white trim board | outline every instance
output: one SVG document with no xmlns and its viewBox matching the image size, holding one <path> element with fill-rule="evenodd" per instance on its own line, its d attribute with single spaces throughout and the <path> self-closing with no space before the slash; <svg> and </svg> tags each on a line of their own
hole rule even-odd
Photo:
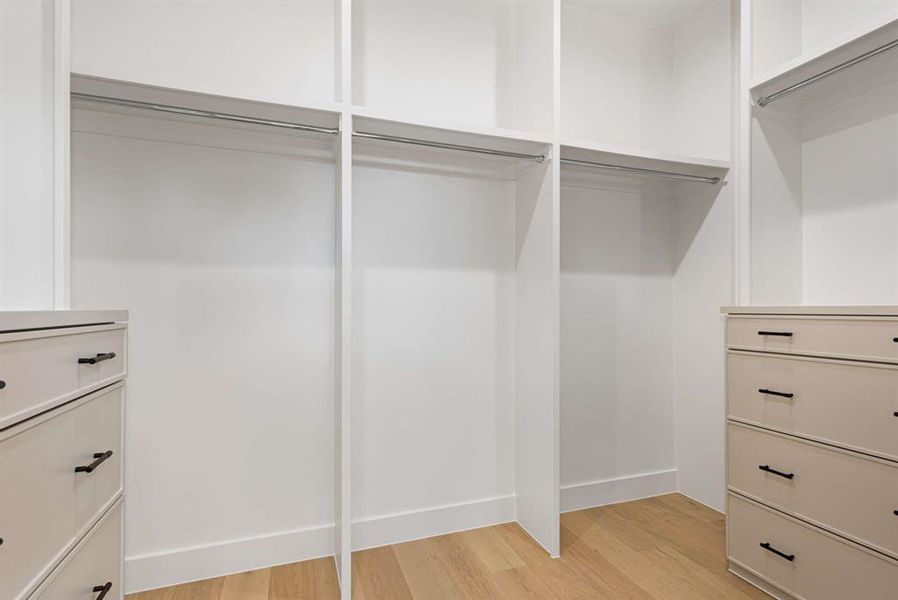
<svg viewBox="0 0 898 600">
<path fill-rule="evenodd" d="M 127 594 L 257 569 L 333 555 L 334 525 L 323 525 L 314 527 L 272 533 L 259 536 L 176 549 L 125 558 L 125 583 L 124 590 Z"/>
<path fill-rule="evenodd" d="M 561 513 L 568 512 L 678 492 L 678 470 L 673 468 L 667 470 L 637 474 L 602 480 L 566 485 L 561 487 Z"/>
<path fill-rule="evenodd" d="M 334 553 L 334 526 L 330 524 L 308 528 L 272 533 L 266 535 L 157 552 L 125 559 L 125 593 L 131 593 L 278 565 L 330 556 Z M 352 526 L 353 551 L 515 521 L 515 499 L 512 494 L 454 504 L 375 517 L 354 522 Z"/>
</svg>

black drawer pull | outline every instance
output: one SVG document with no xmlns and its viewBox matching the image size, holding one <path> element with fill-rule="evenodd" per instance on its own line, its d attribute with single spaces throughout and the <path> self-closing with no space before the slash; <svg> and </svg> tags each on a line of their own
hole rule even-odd
<svg viewBox="0 0 898 600">
<path fill-rule="evenodd" d="M 897 509 L 893 511 L 893 514 L 897 516 L 898 516 L 898 509 Z M 0 544 L 2 544 L 2 539 L 0 539 Z"/>
<path fill-rule="evenodd" d="M 760 547 L 781 557 L 791 562 L 795 559 L 795 554 L 786 554 L 772 547 L 770 543 L 764 542 L 765 543 L 760 543 Z"/>
<path fill-rule="evenodd" d="M 772 468 L 768 465 L 759 465 L 759 469 L 763 471 L 771 473 L 776 475 L 790 480 L 794 478 L 794 473 L 786 473 L 776 470 Z"/>
<path fill-rule="evenodd" d="M 898 337 L 894 337 L 892 341 L 896 343 L 898 343 Z"/>
<path fill-rule="evenodd" d="M 795 394 L 791 393 L 780 392 L 764 388 L 762 388 L 757 391 L 762 394 L 769 395 L 777 396 L 787 398 L 793 398 Z"/>
<path fill-rule="evenodd" d="M 95 586 L 92 591 L 95 593 L 99 593 L 95 600 L 103 600 L 112 588 L 112 582 L 110 581 L 105 583 L 105 585 L 99 586 Z"/>
<path fill-rule="evenodd" d="M 78 364 L 89 364 L 93 365 L 106 360 L 114 359 L 116 356 L 115 352 L 108 353 L 100 353 L 93 357 L 81 358 L 78 359 Z"/>
<path fill-rule="evenodd" d="M 0 390 L 4 389 L 6 386 L 6 382 L 2 380 L 0 380 Z"/>
<path fill-rule="evenodd" d="M 793 337 L 793 332 L 764 331 L 757 331 L 758 335 L 763 336 Z"/>
<path fill-rule="evenodd" d="M 77 466 L 75 469 L 75 473 L 85 472 L 86 473 L 91 473 L 114 454 L 112 450 L 101 453 L 94 453 L 93 455 L 94 461 L 90 464 L 86 466 Z"/>
</svg>

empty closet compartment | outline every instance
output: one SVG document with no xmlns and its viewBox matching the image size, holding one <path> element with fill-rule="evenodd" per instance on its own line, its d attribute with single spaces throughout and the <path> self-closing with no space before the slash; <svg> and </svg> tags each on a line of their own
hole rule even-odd
<svg viewBox="0 0 898 600">
<path fill-rule="evenodd" d="M 751 124 L 751 304 L 865 305 L 898 303 L 898 21 L 870 37 L 861 37 L 830 55 L 806 62 L 752 88 L 754 102 Z M 891 49 L 881 50 L 883 39 L 891 39 Z"/>
<path fill-rule="evenodd" d="M 561 134 L 570 143 L 597 142 L 626 152 L 648 154 L 672 154 L 721 159 L 729 159 L 729 142 L 716 128 L 729 127 L 731 40 L 731 3 L 712 0 L 653 2 L 562 0 L 561 9 Z"/>
<path fill-rule="evenodd" d="M 129 306 L 134 324 L 129 330 L 129 374 L 126 415 L 127 545 L 129 587 L 137 591 L 156 580 L 141 557 L 176 548 L 230 544 L 237 540 L 333 527 L 334 457 L 335 177 L 334 148 L 338 114 L 78 78 L 73 80 L 71 151 L 72 307 Z M 258 556 L 258 566 L 309 558 L 300 544 L 278 555 Z M 197 575 L 196 565 L 187 559 L 168 574 L 174 580 Z M 209 566 L 209 577 L 226 569 L 221 563 Z"/>
<path fill-rule="evenodd" d="M 353 165 L 352 517 L 354 550 L 516 519 L 516 494 L 519 517 L 547 548 L 558 517 L 549 503 L 553 484 L 549 442 L 553 437 L 551 340 L 552 254 L 551 170 L 547 144 L 446 131 L 359 118 L 354 120 Z M 539 457 L 516 456 L 516 436 L 523 436 Z M 516 378 L 521 365 L 527 365 L 523 381 Z M 516 465 L 528 471 L 516 480 Z"/>
<path fill-rule="evenodd" d="M 91 0 L 72 0 L 72 73 L 269 102 L 296 104 L 335 101 L 339 21 L 337 15 L 339 0 L 202 0 L 184 1 L 131 0 L 123 1 Z"/>
<path fill-rule="evenodd" d="M 751 75 L 754 80 L 759 81 L 809 59 L 836 50 L 846 41 L 870 34 L 898 18 L 898 0 L 858 0 L 846 1 L 816 0 L 764 0 L 751 2 L 750 19 L 752 43 L 752 62 Z"/>
<path fill-rule="evenodd" d="M 680 490 L 713 506 L 723 506 L 723 408 L 718 400 L 723 390 L 722 323 L 717 310 L 730 296 L 731 255 L 727 251 L 732 214 L 725 165 L 689 164 L 635 158 L 562 146 L 560 251 L 561 509 L 569 511 Z"/>
<path fill-rule="evenodd" d="M 548 133 L 552 131 L 553 2 L 519 2 L 506 0 L 357 0 L 352 3 L 353 51 L 353 104 L 375 114 L 415 119 Z"/>
</svg>

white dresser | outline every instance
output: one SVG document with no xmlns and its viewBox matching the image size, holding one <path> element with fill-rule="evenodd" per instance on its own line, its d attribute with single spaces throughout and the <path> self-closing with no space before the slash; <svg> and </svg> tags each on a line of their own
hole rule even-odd
<svg viewBox="0 0 898 600">
<path fill-rule="evenodd" d="M 893 600 L 898 597 L 898 307 L 745 307 L 727 309 L 727 552 L 730 570 L 779 598 L 800 598 L 806 600 Z"/>
<path fill-rule="evenodd" d="M 0 312 L 0 541 L 0 600 L 112 600 L 122 598 L 123 409 L 128 315 L 126 311 L 55 311 L 51 312 Z"/>
</svg>

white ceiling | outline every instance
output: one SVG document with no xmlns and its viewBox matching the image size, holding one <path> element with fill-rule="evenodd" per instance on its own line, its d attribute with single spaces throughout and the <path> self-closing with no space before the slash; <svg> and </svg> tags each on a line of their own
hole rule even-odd
<svg viewBox="0 0 898 600">
<path fill-rule="evenodd" d="M 609 13 L 646 26 L 665 31 L 672 29 L 686 22 L 712 4 L 724 2 L 728 0 L 567 0 L 569 3 Z"/>
</svg>

